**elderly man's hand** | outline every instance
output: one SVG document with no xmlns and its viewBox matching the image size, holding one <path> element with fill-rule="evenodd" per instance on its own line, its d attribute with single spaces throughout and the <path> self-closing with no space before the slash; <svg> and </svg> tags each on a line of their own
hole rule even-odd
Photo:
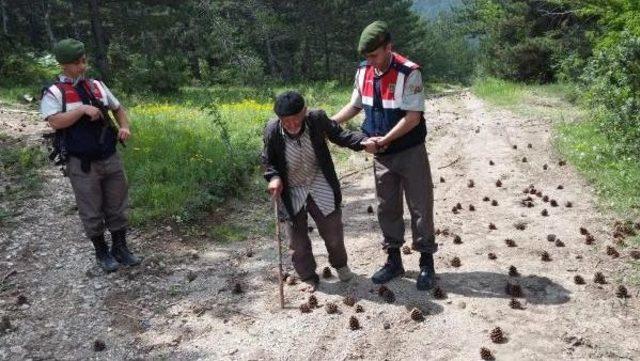
<svg viewBox="0 0 640 361">
<path fill-rule="evenodd" d="M 283 187 L 282 181 L 279 177 L 275 177 L 273 178 L 272 178 L 268 185 L 268 191 L 272 198 L 273 199 L 277 199 L 281 195 Z"/>
<path fill-rule="evenodd" d="M 360 144 L 365 147 L 365 151 L 372 154 L 376 153 L 378 149 L 377 144 L 370 138 L 363 140 Z"/>
</svg>

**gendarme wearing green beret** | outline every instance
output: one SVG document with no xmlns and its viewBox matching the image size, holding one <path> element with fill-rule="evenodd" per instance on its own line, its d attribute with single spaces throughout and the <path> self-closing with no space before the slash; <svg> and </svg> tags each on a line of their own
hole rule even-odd
<svg viewBox="0 0 640 361">
<path fill-rule="evenodd" d="M 388 29 L 387 23 L 383 21 L 375 21 L 370 24 L 362 31 L 360 39 L 358 46 L 358 52 L 363 55 L 371 52 L 375 50 L 390 40 L 390 33 Z"/>
<path fill-rule="evenodd" d="M 82 57 L 85 53 L 85 47 L 83 43 L 75 39 L 68 38 L 58 42 L 54 47 L 53 52 L 57 61 L 61 64 L 65 64 L 72 63 Z"/>
</svg>

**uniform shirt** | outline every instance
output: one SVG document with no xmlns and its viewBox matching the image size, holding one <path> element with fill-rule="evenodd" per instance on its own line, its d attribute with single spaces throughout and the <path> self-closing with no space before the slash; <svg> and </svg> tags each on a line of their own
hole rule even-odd
<svg viewBox="0 0 640 361">
<path fill-rule="evenodd" d="M 404 89 L 402 95 L 402 100 L 399 108 L 408 111 L 416 111 L 423 112 L 425 109 L 425 98 L 422 81 L 421 73 L 419 69 L 416 69 L 411 72 L 405 81 Z M 358 72 L 365 70 L 364 66 L 356 72 L 355 81 L 350 104 L 354 107 L 362 109 L 363 108 L 362 101 L 362 96 L 358 87 Z M 376 76 L 380 75 L 376 70 Z"/>
<path fill-rule="evenodd" d="M 296 138 L 290 136 L 281 128 L 285 142 L 285 155 L 287 166 L 288 181 L 294 214 L 292 217 L 300 211 L 306 203 L 307 197 L 311 196 L 314 201 L 325 217 L 335 210 L 335 202 L 333 190 L 327 181 L 317 161 L 310 137 L 308 127 L 304 126 L 303 133 Z"/>
<path fill-rule="evenodd" d="M 53 84 L 43 96 L 40 107 L 40 114 L 43 120 L 47 120 L 47 118 L 58 113 L 62 112 L 62 95 L 58 88 Z M 100 87 L 100 90 L 107 100 L 107 107 L 111 110 L 117 110 L 121 105 L 117 98 L 112 93 L 102 81 L 96 81 L 96 86 Z M 72 83 L 75 87 L 82 78 L 73 79 L 63 75 L 59 75 L 58 80 L 61 82 Z"/>
</svg>

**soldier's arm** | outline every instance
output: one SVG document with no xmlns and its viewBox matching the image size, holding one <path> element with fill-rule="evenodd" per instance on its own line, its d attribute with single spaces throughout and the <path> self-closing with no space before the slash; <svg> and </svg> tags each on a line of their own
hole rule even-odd
<svg viewBox="0 0 640 361">
<path fill-rule="evenodd" d="M 85 115 L 89 116 L 91 120 L 95 120 L 100 119 L 102 115 L 99 109 L 95 107 L 88 105 L 82 105 L 77 108 L 70 111 L 57 113 L 48 117 L 47 121 L 50 127 L 57 130 L 66 128 L 71 126 L 77 122 L 81 117 Z"/>
<path fill-rule="evenodd" d="M 331 117 L 331 119 L 341 124 L 351 119 L 357 115 L 361 110 L 361 109 L 354 106 L 350 103 L 345 106 L 336 114 Z"/>
</svg>

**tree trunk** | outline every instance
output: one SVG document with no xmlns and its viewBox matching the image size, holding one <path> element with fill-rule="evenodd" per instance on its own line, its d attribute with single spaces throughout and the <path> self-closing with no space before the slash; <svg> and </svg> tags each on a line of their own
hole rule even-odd
<svg viewBox="0 0 640 361">
<path fill-rule="evenodd" d="M 78 0 L 73 0 L 72 3 L 70 10 L 70 15 L 71 19 L 78 19 L 79 14 L 76 11 L 76 9 L 80 9 L 81 4 L 80 4 Z M 72 21 L 71 24 L 72 24 L 73 32 L 75 39 L 80 40 L 82 40 L 81 33 L 77 21 Z M 127 8 L 126 6 L 125 9 Z"/>
<path fill-rule="evenodd" d="M 2 13 L 2 25 L 3 33 L 6 37 L 7 36 L 9 35 L 8 22 L 8 15 L 7 11 L 6 0 L 0 0 L 0 9 Z"/>
<path fill-rule="evenodd" d="M 196 55 L 192 55 L 190 56 L 189 57 L 189 64 L 191 71 L 192 74 L 195 79 L 200 80 L 202 79 L 200 68 L 199 59 Z"/>
<path fill-rule="evenodd" d="M 43 23 L 52 48 L 56 43 L 56 39 L 53 33 L 50 22 L 50 8 L 47 0 L 42 0 L 43 16 Z"/>
<path fill-rule="evenodd" d="M 92 32 L 96 47 L 96 52 L 95 57 L 96 61 L 96 65 L 103 79 L 109 79 L 110 74 L 105 41 L 99 10 L 99 0 L 89 0 L 89 8 Z"/>
<path fill-rule="evenodd" d="M 277 75 L 277 66 L 276 59 L 275 59 L 270 38 L 267 35 L 265 42 L 270 73 L 273 77 Z"/>
<path fill-rule="evenodd" d="M 332 75 L 330 71 L 330 59 L 329 44 L 328 37 L 326 32 L 324 32 L 323 35 L 324 46 L 325 66 L 325 79 L 327 80 L 332 79 Z"/>
</svg>

